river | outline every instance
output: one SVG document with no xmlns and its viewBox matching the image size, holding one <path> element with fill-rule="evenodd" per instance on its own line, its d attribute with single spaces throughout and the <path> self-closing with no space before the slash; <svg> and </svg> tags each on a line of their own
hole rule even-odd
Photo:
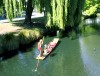
<svg viewBox="0 0 100 76">
<path fill-rule="evenodd" d="M 11 57 L 5 59 L 4 60 L 2 56 L 0 59 L 0 76 L 100 76 L 100 39 L 100 35 L 98 34 L 90 34 L 92 35 L 84 36 L 80 36 L 79 38 L 72 40 L 71 39 L 67 37 L 61 38 L 59 43 L 58 45 L 53 51 L 45 60 L 41 61 L 39 61 L 38 68 L 37 66 L 38 60 L 35 59 L 37 55 L 37 43 L 35 44 L 31 47 L 27 49 L 26 48 L 26 52 L 22 52 L 20 49 L 17 53 L 17 54 Z M 44 41 L 44 44 L 47 43 L 53 39 L 55 37 L 46 37 Z M 36 67 L 37 68 L 37 72 L 36 69 Z"/>
</svg>

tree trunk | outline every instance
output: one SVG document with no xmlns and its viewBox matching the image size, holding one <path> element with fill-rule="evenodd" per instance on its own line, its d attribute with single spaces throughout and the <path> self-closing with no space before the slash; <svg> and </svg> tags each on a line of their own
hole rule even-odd
<svg viewBox="0 0 100 76">
<path fill-rule="evenodd" d="M 26 12 L 25 21 L 24 19 L 24 24 L 32 24 L 31 17 L 33 10 L 32 4 L 32 0 L 28 0 L 27 5 Z"/>
</svg>

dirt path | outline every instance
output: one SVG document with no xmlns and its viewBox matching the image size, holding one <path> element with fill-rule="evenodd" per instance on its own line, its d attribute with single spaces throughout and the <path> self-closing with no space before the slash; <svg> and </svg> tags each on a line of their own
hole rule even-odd
<svg viewBox="0 0 100 76">
<path fill-rule="evenodd" d="M 10 33 L 11 32 L 15 32 L 19 30 L 19 29 L 23 29 L 21 27 L 13 25 L 14 24 L 8 23 L 0 23 L 0 34 Z"/>
</svg>

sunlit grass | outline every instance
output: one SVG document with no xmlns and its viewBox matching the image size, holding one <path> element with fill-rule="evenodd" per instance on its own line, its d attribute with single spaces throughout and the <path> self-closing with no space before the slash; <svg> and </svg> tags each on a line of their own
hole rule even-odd
<svg viewBox="0 0 100 76">
<path fill-rule="evenodd" d="M 29 29 L 25 30 L 27 29 L 23 30 L 22 29 L 19 33 L 19 40 L 20 44 L 27 44 L 34 40 L 35 39 L 34 32 L 31 30 L 27 30 Z"/>
<path fill-rule="evenodd" d="M 34 34 L 37 39 L 40 37 L 42 37 L 43 34 L 43 30 L 41 29 L 35 28 L 31 29 L 34 30 Z"/>
<path fill-rule="evenodd" d="M 31 30 L 29 29 L 24 29 L 19 32 L 19 40 L 20 44 L 27 44 L 39 38 L 43 35 L 41 30 L 37 28 L 32 29 Z"/>
</svg>

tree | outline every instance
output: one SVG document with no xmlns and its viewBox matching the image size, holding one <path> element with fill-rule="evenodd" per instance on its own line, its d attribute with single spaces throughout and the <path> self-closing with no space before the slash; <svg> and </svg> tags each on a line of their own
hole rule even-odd
<svg viewBox="0 0 100 76">
<path fill-rule="evenodd" d="M 24 23 L 27 24 L 31 24 L 32 23 L 31 20 L 31 16 L 32 14 L 34 1 L 32 0 L 6 0 L 4 1 L 7 14 L 7 18 L 11 20 L 10 21 L 12 21 L 12 19 L 18 15 L 22 16 L 21 15 L 23 10 L 26 10 L 25 20 Z"/>
<path fill-rule="evenodd" d="M 17 12 L 19 14 L 21 14 L 23 9 L 23 5 L 22 1 L 24 0 L 4 0 L 5 8 L 7 17 L 11 22 L 13 18 L 17 16 Z"/>
<path fill-rule="evenodd" d="M 53 27 L 57 27 L 62 30 L 66 29 L 65 28 L 65 27 L 70 26 L 74 28 L 76 31 L 77 29 L 77 28 L 81 20 L 82 10 L 83 9 L 85 0 L 45 0 L 45 7 L 46 13 L 46 17 L 47 21 L 46 19 L 47 25 L 47 26 L 52 28 Z"/>
<path fill-rule="evenodd" d="M 26 13 L 24 23 L 27 24 L 32 24 L 31 19 L 31 17 L 33 9 L 32 4 L 32 0 L 28 0 L 27 2 Z"/>
<path fill-rule="evenodd" d="M 89 16 L 94 15 L 92 14 L 96 14 L 97 9 L 100 9 L 100 0 L 86 0 L 84 8 L 84 10 L 83 14 Z"/>
<path fill-rule="evenodd" d="M 82 11 L 84 4 L 85 0 L 29 0 L 27 1 L 26 14 L 24 23 L 32 23 L 31 21 L 31 17 L 34 6 L 35 6 L 38 11 L 40 12 L 44 11 L 45 8 L 46 25 L 47 27 L 54 28 L 54 29 L 57 28 L 63 30 L 68 26 L 70 26 L 74 28 L 76 30 L 81 20 Z M 23 0 L 19 0 L 19 2 L 15 0 L 5 0 L 6 9 L 7 13 L 7 17 L 10 19 L 12 19 L 16 14 L 15 10 L 18 9 L 20 13 L 21 10 L 22 11 L 24 4 L 23 5 Z"/>
<path fill-rule="evenodd" d="M 4 11 L 3 8 L 4 10 L 4 5 L 3 0 L 0 0 L 0 14 L 1 16 L 4 12 Z"/>
</svg>

